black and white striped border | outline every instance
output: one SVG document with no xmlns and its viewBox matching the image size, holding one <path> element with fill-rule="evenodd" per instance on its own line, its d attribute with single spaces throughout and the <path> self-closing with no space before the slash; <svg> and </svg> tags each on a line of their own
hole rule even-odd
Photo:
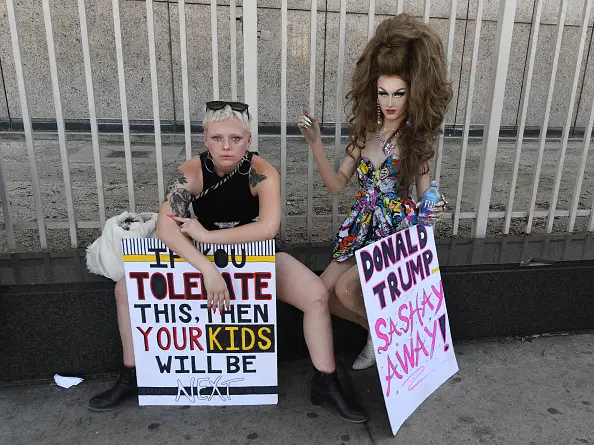
<svg viewBox="0 0 594 445">
<path fill-rule="evenodd" d="M 124 255 L 142 255 L 153 254 L 149 249 L 153 250 L 156 249 L 163 249 L 167 250 L 167 247 L 159 239 L 155 238 L 130 238 L 122 240 L 122 251 Z"/>
<path fill-rule="evenodd" d="M 266 240 L 268 241 L 255 242 L 231 245 L 213 244 L 198 244 L 197 246 L 202 253 L 212 254 L 216 251 L 221 249 L 230 254 L 233 249 L 236 253 L 244 251 L 247 256 L 275 256 L 275 244 L 274 240 Z M 154 249 L 163 249 L 165 252 L 169 250 L 163 242 L 156 238 L 130 238 L 122 240 L 122 251 L 124 255 L 144 255 L 153 254 Z"/>
<path fill-rule="evenodd" d="M 213 244 L 200 244 L 197 246 L 201 252 L 211 254 L 218 250 L 222 249 L 230 255 L 233 249 L 236 254 L 245 250 L 245 256 L 271 256 L 275 255 L 275 244 L 274 240 L 269 240 L 267 241 L 255 242 L 231 245 Z"/>
</svg>

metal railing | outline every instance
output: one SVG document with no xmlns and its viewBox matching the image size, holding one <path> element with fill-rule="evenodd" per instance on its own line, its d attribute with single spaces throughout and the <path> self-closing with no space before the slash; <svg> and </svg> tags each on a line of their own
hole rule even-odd
<svg viewBox="0 0 594 445">
<path fill-rule="evenodd" d="M 476 0 L 476 13 L 467 90 L 456 198 L 453 210 L 442 217 L 452 222 L 452 234 L 457 236 L 461 220 L 471 220 L 473 224 L 472 237 L 486 237 L 489 220 L 504 219 L 504 233 L 509 233 L 512 218 L 527 218 L 525 232 L 530 234 L 535 218 L 547 217 L 546 231 L 551 234 L 555 217 L 568 217 L 567 232 L 574 231 L 576 217 L 589 217 L 588 231 L 594 231 L 594 200 L 589 208 L 579 208 L 580 195 L 586 170 L 587 158 L 594 120 L 594 100 L 591 104 L 570 209 L 557 210 L 561 182 L 592 8 L 592 0 L 584 0 L 578 45 L 567 113 L 562 132 L 558 164 L 548 210 L 537 210 L 536 201 L 567 10 L 567 0 L 559 0 L 556 40 L 544 116 L 540 129 L 540 136 L 528 209 L 520 211 L 513 210 L 533 76 L 544 0 L 535 0 L 518 120 L 518 125 L 509 195 L 505 211 L 490 211 L 494 174 L 517 3 L 513 0 L 500 1 L 489 92 L 487 97 L 489 105 L 483 136 L 474 211 L 462 211 L 462 196 L 471 126 L 479 49 L 483 22 L 484 0 Z M 0 227 L 4 232 L 10 249 L 16 248 L 15 230 L 37 229 L 41 248 L 47 248 L 46 229 L 68 229 L 72 247 L 78 247 L 77 228 L 102 228 L 107 218 L 98 127 L 93 80 L 93 61 L 90 53 L 85 0 L 78 0 L 79 22 L 83 56 L 99 214 L 99 221 L 76 221 L 74 210 L 67 143 L 56 57 L 50 0 L 42 0 L 47 45 L 67 211 L 67 221 L 48 221 L 44 218 L 34 143 L 34 133 L 28 106 L 28 100 L 14 0 L 6 0 L 13 56 L 33 191 L 36 221 L 17 221 L 13 219 L 4 170 L 0 152 L 0 194 L 4 220 Z M 332 199 L 331 213 L 327 215 L 314 215 L 314 163 L 310 152 L 307 161 L 307 211 L 305 215 L 287 215 L 287 51 L 289 25 L 287 0 L 281 0 L 280 43 L 281 47 L 280 124 L 280 161 L 282 209 L 281 239 L 286 239 L 287 221 L 305 221 L 306 237 L 310 241 L 315 222 L 330 219 L 334 233 L 340 221 L 337 198 Z M 249 103 L 252 116 L 253 149 L 258 150 L 258 8 L 256 0 L 242 0 L 244 101 Z M 130 128 L 120 16 L 120 0 L 112 0 L 112 7 L 129 210 L 136 211 Z M 153 0 L 146 0 L 146 13 L 159 203 L 164 198 L 164 182 L 160 109 Z M 339 19 L 334 145 L 334 165 L 338 167 L 342 154 L 344 141 L 342 135 L 347 12 L 347 0 L 340 0 Z M 178 0 L 183 110 L 183 121 L 186 160 L 192 156 L 190 101 L 186 16 L 185 0 Z M 309 109 L 315 114 L 318 1 L 311 0 L 309 48 Z M 220 97 L 217 1 L 211 0 L 212 98 Z M 229 0 L 231 58 L 231 99 L 238 99 L 237 66 L 236 0 Z M 448 70 L 452 67 L 458 1 L 451 0 L 446 46 Z M 367 37 L 373 36 L 376 16 L 376 0 L 368 0 Z M 436 180 L 441 180 L 444 139 L 442 135 L 437 146 L 438 156 L 433 170 Z M 423 17 L 426 22 L 430 21 L 431 1 L 424 0 Z M 393 13 L 403 12 L 403 0 L 398 0 Z"/>
</svg>

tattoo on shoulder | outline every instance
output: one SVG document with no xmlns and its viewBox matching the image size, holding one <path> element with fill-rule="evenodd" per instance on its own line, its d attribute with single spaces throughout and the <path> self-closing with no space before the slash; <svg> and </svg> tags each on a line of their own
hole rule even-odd
<svg viewBox="0 0 594 445">
<path fill-rule="evenodd" d="M 259 183 L 267 179 L 266 175 L 258 173 L 253 166 L 250 170 L 249 178 L 251 187 L 256 187 Z"/>
<path fill-rule="evenodd" d="M 187 181 L 184 174 L 180 170 L 176 170 L 171 177 L 168 184 L 168 188 L 167 191 L 169 192 L 175 190 L 179 185 L 183 185 L 187 183 Z"/>
<path fill-rule="evenodd" d="M 191 215 L 189 209 L 192 199 L 190 192 L 186 189 L 187 181 L 184 174 L 179 170 L 177 170 L 172 176 L 168 184 L 167 191 L 167 198 L 164 200 L 169 202 L 174 215 L 181 217 L 189 218 Z"/>
</svg>

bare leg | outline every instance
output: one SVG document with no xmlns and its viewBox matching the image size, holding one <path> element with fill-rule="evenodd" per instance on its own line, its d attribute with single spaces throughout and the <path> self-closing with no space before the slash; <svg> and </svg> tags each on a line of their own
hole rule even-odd
<svg viewBox="0 0 594 445">
<path fill-rule="evenodd" d="M 328 292 L 318 277 L 301 263 L 289 255 L 278 252 L 276 261 L 278 298 L 292 305 L 304 312 L 304 335 L 314 366 L 322 372 L 333 372 L 335 368 L 330 314 L 328 308 Z M 128 367 L 135 366 L 134 353 L 129 309 L 125 278 L 116 283 L 115 292 L 118 323 L 122 344 L 124 365 Z M 307 283 L 306 287 L 302 283 Z"/>
<path fill-rule="evenodd" d="M 296 259 L 285 253 L 278 253 L 276 257 L 276 264 L 277 294 L 279 299 L 303 311 L 304 315 L 303 327 L 305 339 L 314 366 L 321 372 L 330 373 L 335 371 L 335 364 L 331 320 L 328 305 L 328 292 L 319 277 Z"/>
<path fill-rule="evenodd" d="M 355 313 L 366 320 L 367 318 L 360 280 L 357 265 L 354 265 L 347 271 L 340 276 L 335 287 L 336 295 L 343 305 L 349 310 Z"/>
<path fill-rule="evenodd" d="M 89 402 L 89 408 L 96 411 L 107 411 L 112 409 L 118 405 L 124 400 L 138 394 L 133 344 L 131 326 L 125 278 L 123 278 L 115 285 L 115 295 L 119 329 L 123 350 L 123 357 L 124 367 L 117 381 L 114 386 L 106 391 L 91 398 Z"/>
<path fill-rule="evenodd" d="M 358 269 L 355 264 L 338 279 L 336 286 L 336 294 L 338 298 L 345 307 L 358 315 L 358 316 L 367 320 L 365 307 Z M 375 364 L 375 358 L 372 341 L 370 336 L 368 336 L 367 342 L 352 366 L 354 370 L 360 370 L 369 368 Z"/>
<path fill-rule="evenodd" d="M 303 311 L 304 315 L 303 327 L 305 339 L 314 367 L 314 371 L 311 382 L 310 393 L 312 403 L 317 404 L 328 402 L 336 408 L 340 417 L 345 420 L 352 422 L 363 422 L 367 420 L 367 416 L 356 400 L 350 400 L 344 396 L 342 384 L 337 378 L 334 355 L 331 317 L 328 305 L 328 291 L 320 278 L 297 260 L 285 253 L 277 253 L 276 260 L 277 293 L 279 299 L 288 303 Z"/>
<path fill-rule="evenodd" d="M 329 292 L 329 307 L 332 314 L 360 325 L 364 328 L 368 330 L 368 324 L 367 319 L 350 310 L 337 298 L 335 290 L 336 284 L 344 273 L 351 269 L 356 263 L 354 258 L 352 258 L 340 263 L 332 261 L 321 275 L 321 278 Z"/>
<path fill-rule="evenodd" d="M 115 295 L 119 330 L 122 343 L 123 353 L 123 362 L 126 367 L 135 367 L 135 362 L 133 344 L 130 316 L 125 278 L 123 278 L 115 285 Z"/>
</svg>

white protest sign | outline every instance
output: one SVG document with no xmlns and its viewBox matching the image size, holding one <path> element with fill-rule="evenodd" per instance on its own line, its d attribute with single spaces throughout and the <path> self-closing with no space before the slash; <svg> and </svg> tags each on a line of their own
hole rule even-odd
<svg viewBox="0 0 594 445">
<path fill-rule="evenodd" d="M 356 256 L 377 364 L 386 406 L 394 436 L 403 423 L 429 395 L 459 370 L 452 344 L 443 289 L 432 228 L 418 225 L 394 234 L 357 251 Z"/>
<path fill-rule="evenodd" d="M 138 383 L 140 405 L 242 405 L 277 404 L 277 385 L 275 249 L 274 240 L 236 245 L 197 245 L 199 249 L 214 263 L 227 283 L 231 298 L 231 310 L 208 311 L 202 274 L 167 248 L 159 239 L 123 239 L 122 245 Z"/>
</svg>

